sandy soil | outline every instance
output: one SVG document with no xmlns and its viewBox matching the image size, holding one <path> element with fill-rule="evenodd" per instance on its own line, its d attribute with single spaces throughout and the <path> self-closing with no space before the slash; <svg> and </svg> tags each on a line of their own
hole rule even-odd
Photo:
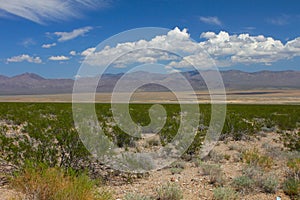
<svg viewBox="0 0 300 200">
<path fill-rule="evenodd" d="M 233 103 L 242 104 L 300 104 L 300 90 L 251 90 L 243 91 L 235 90 L 227 91 L 226 99 L 227 99 L 226 103 L 233 104 Z M 72 94 L 58 94 L 56 95 L 27 95 L 5 96 L 0 96 L 0 102 L 72 102 Z M 177 101 L 176 97 L 173 93 L 169 92 L 136 92 L 131 97 L 131 102 L 136 103 L 176 103 Z M 194 102 L 195 94 L 199 103 L 210 103 L 210 97 L 207 91 L 197 91 L 196 93 L 186 92 L 178 92 L 177 95 L 181 98 L 183 102 L 189 103 L 190 102 Z M 107 103 L 111 101 L 111 93 L 97 93 L 96 96 L 95 101 L 101 103 Z M 128 94 L 124 93 L 119 95 L 120 99 L 121 99 Z M 88 94 L 82 94 L 85 95 L 90 95 Z"/>
<path fill-rule="evenodd" d="M 174 182 L 178 184 L 183 191 L 184 196 L 184 200 L 188 199 L 191 200 L 213 199 L 213 190 L 215 186 L 209 183 L 209 178 L 201 173 L 201 167 L 197 166 L 192 162 L 186 162 L 185 169 L 179 174 L 172 174 L 169 168 L 150 173 L 149 177 L 135 180 L 132 184 L 114 185 L 109 186 L 110 190 L 115 191 L 115 199 L 122 199 L 126 193 L 136 193 L 148 195 L 153 195 L 157 187 L 168 182 Z M 278 134 L 274 133 L 268 133 L 266 137 L 262 137 L 258 139 L 253 138 L 249 141 L 233 141 L 219 142 L 217 146 L 212 150 L 219 154 L 231 155 L 229 160 L 224 159 L 220 160 L 213 159 L 209 159 L 204 163 L 215 164 L 219 164 L 224 173 L 226 181 L 226 185 L 231 182 L 233 178 L 242 175 L 242 169 L 247 165 L 244 163 L 235 159 L 244 149 L 251 149 L 254 147 L 258 148 L 261 152 L 265 152 L 265 148 L 282 148 L 282 145 L 274 142 L 274 139 L 278 139 Z M 283 200 L 289 199 L 280 188 L 275 194 L 268 194 L 261 191 L 256 191 L 249 193 L 251 194 L 239 195 L 240 199 L 251 200 L 275 200 L 279 195 Z M 286 163 L 277 155 L 278 159 L 275 158 L 275 163 L 271 170 L 279 176 L 277 177 L 284 177 Z"/>
</svg>

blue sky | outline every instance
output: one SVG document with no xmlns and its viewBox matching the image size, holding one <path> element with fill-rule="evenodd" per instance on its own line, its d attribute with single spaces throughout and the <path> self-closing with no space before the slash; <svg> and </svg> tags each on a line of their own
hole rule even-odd
<svg viewBox="0 0 300 200">
<path fill-rule="evenodd" d="M 36 73 L 46 77 L 70 78 L 75 76 L 77 71 L 88 52 L 93 52 L 98 44 L 104 40 L 120 32 L 135 28 L 146 27 L 159 27 L 166 28 L 183 35 L 188 33 L 188 39 L 196 40 L 193 44 L 205 42 L 201 45 L 208 49 L 222 70 L 231 69 L 239 69 L 247 71 L 270 70 L 300 70 L 299 64 L 300 60 L 300 38 L 300 2 L 296 0 L 292 1 L 232 1 L 228 0 L 192 1 L 167 0 L 159 1 L 154 0 L 144 1 L 126 1 L 118 0 L 114 1 L 78 0 L 67 1 L 59 0 L 44 1 L 34 0 L 12 0 L 8 1 L 0 0 L 0 24 L 1 28 L 0 37 L 0 74 L 11 76 L 26 72 Z M 223 45 L 213 46 L 214 42 L 218 42 L 220 39 L 222 44 L 229 43 L 232 48 L 236 48 L 236 52 L 224 53 Z M 172 69 L 181 71 L 179 65 L 173 64 Z M 257 48 L 276 48 L 255 52 Z M 252 42 L 238 43 L 237 38 L 244 41 L 251 40 Z M 246 52 L 241 53 L 241 49 Z"/>
</svg>

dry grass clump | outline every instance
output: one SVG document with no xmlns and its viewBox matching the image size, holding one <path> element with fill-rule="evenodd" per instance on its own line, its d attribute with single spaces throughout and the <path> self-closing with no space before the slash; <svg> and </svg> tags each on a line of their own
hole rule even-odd
<svg viewBox="0 0 300 200">
<path fill-rule="evenodd" d="M 273 166 L 274 162 L 272 158 L 268 156 L 262 154 L 257 150 L 259 149 L 254 148 L 253 149 L 245 150 L 242 154 L 242 158 L 244 162 L 251 166 L 255 166 L 260 167 L 266 170 L 271 168 Z"/>
<path fill-rule="evenodd" d="M 179 200 L 183 199 L 183 193 L 179 186 L 177 184 L 173 183 L 168 183 L 161 186 L 162 187 L 157 188 L 156 193 L 157 191 L 157 199 L 162 200 Z"/>
<path fill-rule="evenodd" d="M 95 181 L 91 180 L 87 175 L 83 173 L 78 175 L 73 174 L 73 175 L 66 174 L 62 169 L 58 168 L 50 168 L 43 166 L 34 167 L 32 166 L 27 166 L 22 172 L 18 174 L 13 178 L 11 182 L 13 187 L 17 190 L 21 192 L 25 195 L 26 199 L 53 200 L 108 200 L 112 199 L 112 195 L 108 190 L 96 191 L 95 188 Z"/>
</svg>

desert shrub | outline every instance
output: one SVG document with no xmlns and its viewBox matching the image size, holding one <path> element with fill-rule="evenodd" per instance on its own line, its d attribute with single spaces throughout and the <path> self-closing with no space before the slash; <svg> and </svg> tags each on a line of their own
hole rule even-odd
<svg viewBox="0 0 300 200">
<path fill-rule="evenodd" d="M 218 187 L 213 190 L 213 198 L 216 200 L 234 200 L 238 199 L 238 195 L 237 192 L 235 192 L 232 188 L 228 187 Z"/>
<path fill-rule="evenodd" d="M 125 195 L 124 200 L 154 200 L 153 198 L 146 196 L 134 193 L 129 193 Z"/>
<path fill-rule="evenodd" d="M 227 114 L 226 118 L 222 132 L 221 139 L 226 137 L 231 136 L 234 140 L 238 141 L 239 140 L 246 139 L 250 136 L 248 135 L 253 135 L 256 131 L 256 127 L 249 123 L 245 120 L 241 120 L 244 118 L 241 115 L 233 112 Z"/>
<path fill-rule="evenodd" d="M 176 168 L 184 169 L 186 164 L 184 163 L 186 162 L 180 161 L 175 161 L 177 162 L 173 162 L 171 165 L 171 167 Z"/>
<path fill-rule="evenodd" d="M 8 137 L 4 132 L 0 132 L 0 151 L 3 152 L 3 158 L 8 161 L 16 165 L 20 166 L 24 164 L 27 159 L 37 163 L 41 162 L 53 167 L 58 166 L 67 168 L 71 167 L 75 169 L 79 169 L 82 168 L 82 161 L 87 161 L 90 154 L 86 149 L 82 143 L 77 132 L 73 127 L 73 122 L 71 108 L 66 104 L 53 105 L 49 104 L 9 104 L 8 113 L 12 112 L 10 117 L 6 116 L 4 118 L 10 118 L 14 123 L 18 122 L 24 124 L 23 128 L 21 133 L 12 135 Z"/>
<path fill-rule="evenodd" d="M 298 131 L 285 131 L 282 135 L 281 133 L 281 138 L 280 138 L 283 142 L 285 147 L 286 147 L 290 150 L 292 151 L 295 150 L 299 152 L 300 150 L 300 132 Z"/>
<path fill-rule="evenodd" d="M 214 150 L 212 150 L 211 152 L 210 150 L 209 156 L 210 160 L 214 161 L 215 162 L 220 162 L 224 159 L 224 155 Z"/>
<path fill-rule="evenodd" d="M 173 174 L 179 174 L 184 170 L 181 168 L 170 168 L 170 172 Z"/>
<path fill-rule="evenodd" d="M 161 186 L 162 187 L 157 188 L 156 193 L 157 191 L 157 198 L 160 200 L 179 200 L 183 199 L 183 195 L 182 191 L 178 185 L 173 183 L 168 183 Z"/>
<path fill-rule="evenodd" d="M 95 187 L 95 181 L 91 180 L 86 174 L 82 173 L 77 175 L 65 172 L 59 168 L 50 168 L 45 165 L 39 165 L 35 167 L 32 165 L 27 165 L 22 172 L 19 173 L 14 176 L 11 182 L 13 187 L 20 191 L 25 195 L 27 199 L 34 199 L 47 200 L 49 199 L 58 200 L 108 200 L 112 199 L 110 192 L 104 190 L 100 192 L 96 192 Z"/>
<path fill-rule="evenodd" d="M 294 159 L 290 159 L 287 163 L 287 165 L 289 169 L 289 176 L 294 177 L 296 179 L 300 180 L 300 158 L 292 158 Z"/>
<path fill-rule="evenodd" d="M 261 177 L 263 177 L 264 173 L 264 172 L 260 167 L 256 166 L 249 166 L 249 165 L 244 168 L 243 167 L 242 173 L 243 175 L 248 177 L 252 179 L 253 180 L 258 180 L 256 181 L 261 182 Z"/>
<path fill-rule="evenodd" d="M 275 193 L 277 190 L 279 185 L 279 181 L 278 180 L 274 175 L 269 175 L 271 176 L 263 177 L 263 178 L 261 182 L 261 186 L 264 191 L 268 193 Z"/>
<path fill-rule="evenodd" d="M 264 169 L 269 169 L 271 168 L 273 164 L 273 160 L 272 158 L 261 154 L 258 150 L 259 149 L 254 148 L 254 149 L 247 150 L 242 153 L 242 155 L 243 161 L 251 166 L 258 166 Z"/>
<path fill-rule="evenodd" d="M 246 176 L 242 175 L 244 176 L 240 176 L 233 179 L 233 184 L 232 182 L 233 186 L 237 189 L 236 190 L 244 193 L 245 192 L 251 191 L 253 189 L 254 183 L 254 182 L 250 177 Z"/>
<path fill-rule="evenodd" d="M 289 178 L 285 180 L 283 184 L 283 191 L 292 198 L 296 199 L 300 198 L 300 181 L 294 178 Z"/>
<path fill-rule="evenodd" d="M 225 180 L 223 172 L 219 165 L 209 164 L 202 164 L 201 167 L 203 174 L 203 175 L 207 175 L 209 176 L 209 180 L 211 184 L 222 185 L 224 184 Z"/>
</svg>

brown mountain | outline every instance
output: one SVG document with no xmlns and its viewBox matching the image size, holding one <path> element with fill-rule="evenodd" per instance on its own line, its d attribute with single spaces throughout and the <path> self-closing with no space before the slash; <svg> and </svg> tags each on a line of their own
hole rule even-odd
<svg viewBox="0 0 300 200">
<path fill-rule="evenodd" d="M 262 71 L 250 73 L 237 70 L 230 70 L 228 71 L 222 71 L 221 73 L 226 89 L 246 90 L 255 89 L 300 89 L 300 71 Z M 47 79 L 32 73 L 26 73 L 12 77 L 8 77 L 0 75 L 0 95 L 15 95 L 38 94 L 54 94 L 71 93 L 73 89 L 74 80 L 70 79 Z M 154 83 L 147 84 L 138 90 L 145 91 L 164 91 L 167 89 L 158 85 L 162 83 L 170 83 L 176 85 L 178 90 L 184 90 L 184 88 L 181 81 L 176 74 L 160 74 L 145 72 L 132 72 L 123 84 L 129 87 L 135 83 L 139 83 L 150 80 Z M 96 91 L 100 92 L 109 92 L 113 90 L 115 84 L 123 74 L 106 74 L 102 76 Z M 205 82 L 199 73 L 195 71 L 182 72 L 182 75 L 186 77 L 194 88 L 196 90 L 206 89 Z M 79 80 L 83 82 L 88 87 L 92 78 L 83 78 Z M 211 71 L 204 71 L 201 73 L 211 73 Z"/>
</svg>

